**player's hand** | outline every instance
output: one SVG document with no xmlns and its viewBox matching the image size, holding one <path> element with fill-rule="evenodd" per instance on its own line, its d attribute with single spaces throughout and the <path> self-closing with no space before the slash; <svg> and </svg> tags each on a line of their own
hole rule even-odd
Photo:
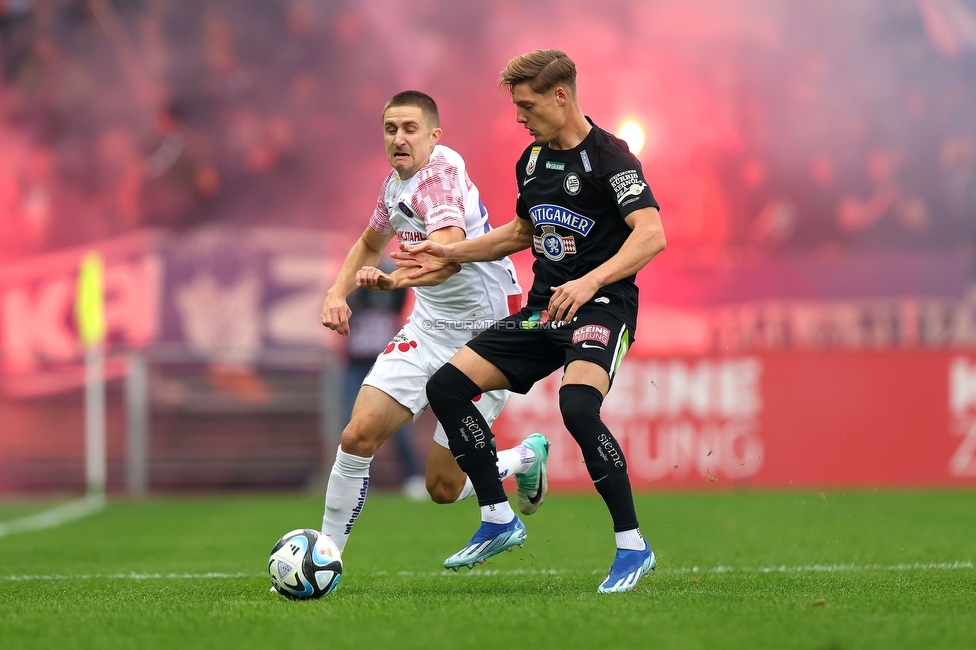
<svg viewBox="0 0 976 650">
<path fill-rule="evenodd" d="M 411 268 L 415 269 L 407 277 L 414 279 L 428 273 L 442 269 L 449 264 L 449 257 L 447 248 L 443 245 L 429 239 L 414 245 L 409 245 L 402 242 L 398 245 L 400 250 L 391 254 L 392 258 L 396 260 L 396 265 L 401 268 Z"/>
<path fill-rule="evenodd" d="M 571 322 L 579 308 L 593 297 L 600 287 L 594 282 L 589 280 L 585 277 L 571 281 L 556 287 L 550 287 L 553 292 L 548 308 L 549 320 L 559 324 Z"/>
<path fill-rule="evenodd" d="M 375 267 L 365 266 L 356 273 L 356 285 L 371 291 L 389 291 L 395 289 L 397 283 L 395 278 Z"/>
<path fill-rule="evenodd" d="M 352 311 L 345 299 L 340 299 L 327 294 L 320 316 L 321 321 L 324 326 L 342 335 L 349 335 L 350 331 L 349 325 L 349 321 Z"/>
</svg>

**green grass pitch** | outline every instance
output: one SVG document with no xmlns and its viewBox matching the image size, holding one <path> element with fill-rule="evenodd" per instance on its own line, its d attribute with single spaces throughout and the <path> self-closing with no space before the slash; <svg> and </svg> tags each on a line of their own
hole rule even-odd
<svg viewBox="0 0 976 650">
<path fill-rule="evenodd" d="M 441 561 L 464 544 L 478 523 L 475 501 L 447 506 L 410 502 L 393 495 L 371 494 L 347 548 L 342 582 L 336 592 L 319 601 L 292 602 L 270 592 L 265 563 L 274 541 L 292 527 L 318 527 L 323 501 L 306 495 L 158 498 L 141 501 L 110 500 L 105 510 L 56 528 L 0 537 L 0 647 L 5 649 L 222 648 L 523 648 L 804 648 L 813 650 L 871 648 L 976 648 L 976 492 L 755 493 L 643 494 L 636 499 L 643 531 L 658 555 L 658 567 L 632 594 L 595 594 L 614 554 L 609 518 L 598 497 L 552 494 L 538 514 L 525 518 L 529 535 L 524 548 L 496 557 L 475 570 L 455 573 L 441 569 Z M 21 517 L 49 504 L 0 501 L 0 521 Z"/>
</svg>

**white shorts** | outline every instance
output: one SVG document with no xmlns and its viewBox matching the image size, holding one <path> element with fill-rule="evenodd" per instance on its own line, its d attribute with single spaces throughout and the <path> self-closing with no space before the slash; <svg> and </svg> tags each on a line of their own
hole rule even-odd
<svg viewBox="0 0 976 650">
<path fill-rule="evenodd" d="M 379 355 L 363 383 L 381 390 L 410 410 L 415 421 L 429 405 L 426 394 L 426 384 L 430 377 L 455 355 L 458 350 L 472 337 L 469 331 L 452 331 L 453 335 L 439 330 L 436 339 L 427 331 L 408 322 L 393 339 L 389 346 Z M 508 390 L 498 390 L 485 393 L 475 400 L 475 405 L 490 425 L 498 417 L 510 394 Z M 449 449 L 448 438 L 439 421 L 434 431 L 434 442 Z"/>
</svg>

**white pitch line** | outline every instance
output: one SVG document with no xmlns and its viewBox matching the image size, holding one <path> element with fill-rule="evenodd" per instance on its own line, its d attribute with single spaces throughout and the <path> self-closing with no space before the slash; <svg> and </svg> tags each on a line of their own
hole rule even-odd
<svg viewBox="0 0 976 650">
<path fill-rule="evenodd" d="M 251 578 L 262 576 L 267 577 L 262 573 L 220 573 L 216 572 L 195 574 L 187 573 L 131 573 L 101 574 L 78 574 L 66 575 L 62 574 L 5 576 L 0 579 L 10 581 L 46 581 L 69 580 L 94 580 L 98 579 L 119 580 L 191 579 L 193 580 Z"/>
<path fill-rule="evenodd" d="M 0 538 L 9 535 L 46 529 L 56 527 L 75 520 L 81 519 L 102 509 L 105 505 L 105 498 L 103 494 L 97 494 L 84 497 L 39 513 L 5 522 L 0 522 Z"/>
<path fill-rule="evenodd" d="M 868 565 L 840 564 L 828 565 L 802 565 L 790 566 L 784 565 L 765 567 L 737 567 L 725 565 L 719 565 L 715 567 L 666 567 L 657 569 L 659 573 L 721 574 L 738 572 L 743 573 L 805 573 L 870 571 L 887 572 L 918 570 L 973 570 L 976 566 L 971 561 L 955 561 L 951 562 L 925 563 L 920 562 L 889 565 L 874 564 Z M 534 570 L 517 569 L 507 570 L 482 569 L 478 568 L 457 575 L 485 576 L 502 575 L 559 575 L 588 573 L 596 575 L 605 573 L 605 570 L 581 571 L 569 571 L 552 569 Z M 402 571 L 394 573 L 381 571 L 370 574 L 374 577 L 387 576 L 425 577 L 446 576 L 456 575 L 446 569 L 439 572 L 420 572 Z"/>
<path fill-rule="evenodd" d="M 976 565 L 969 561 L 948 562 L 921 562 L 886 565 L 877 564 L 863 565 L 846 564 L 755 567 L 735 567 L 721 564 L 715 567 L 676 567 L 659 569 L 659 573 L 700 574 L 758 573 L 792 573 L 796 574 L 817 573 L 932 571 L 963 570 L 976 570 Z M 189 580 L 228 579 L 267 577 L 266 573 L 133 573 L 81 574 L 22 575 L 0 576 L 0 580 L 17 581 L 92 580 L 98 579 L 121 580 L 149 580 L 166 579 Z M 502 570 L 476 569 L 456 574 L 446 569 L 441 571 L 420 572 L 410 571 L 389 572 L 383 571 L 368 573 L 365 577 L 411 577 L 420 578 L 460 576 L 481 577 L 485 576 L 603 574 L 604 570 L 580 571 L 525 569 Z"/>
<path fill-rule="evenodd" d="M 823 565 L 819 564 L 792 566 L 783 565 L 766 567 L 737 567 L 721 565 L 708 569 L 696 567 L 686 568 L 673 568 L 668 570 L 678 573 L 730 573 L 734 572 L 751 573 L 802 573 L 884 571 L 937 570 L 975 569 L 973 562 L 965 561 L 956 561 L 954 562 L 924 563 L 919 562 L 890 565 L 872 564 L 868 565 L 840 564 Z"/>
</svg>

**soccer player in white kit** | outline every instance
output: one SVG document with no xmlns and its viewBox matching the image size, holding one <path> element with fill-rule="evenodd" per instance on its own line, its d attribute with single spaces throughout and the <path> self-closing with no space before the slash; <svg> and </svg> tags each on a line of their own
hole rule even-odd
<svg viewBox="0 0 976 650">
<path fill-rule="evenodd" d="M 400 269 L 388 274 L 374 267 L 394 234 L 400 242 L 417 243 L 428 239 L 444 244 L 470 239 L 491 231 L 478 189 L 468 176 L 462 156 L 438 143 L 441 133 L 435 101 L 419 91 L 405 91 L 394 96 L 384 108 L 383 119 L 387 156 L 393 169 L 384 182 L 369 226 L 350 250 L 326 298 L 320 317 L 324 326 L 348 336 L 350 309 L 345 298 L 358 286 L 376 291 L 413 286 L 416 304 L 406 324 L 380 355 L 362 385 L 329 477 L 322 529 L 342 551 L 367 495 L 370 462 L 377 448 L 405 423 L 418 417 L 428 405 L 425 388 L 429 378 L 476 334 L 521 308 L 522 291 L 509 258 L 490 262 L 451 266 L 416 279 L 408 278 L 413 269 Z M 532 434 L 517 447 L 497 452 L 500 478 L 516 475 L 521 510 L 529 515 L 540 506 L 547 490 L 546 462 L 550 442 L 541 434 Z M 425 484 L 434 502 L 449 503 L 474 495 L 474 489 L 449 450 L 447 435 L 438 422 L 428 460 Z M 472 400 L 489 423 L 496 419 L 509 396 L 506 390 L 486 392 Z"/>
</svg>

